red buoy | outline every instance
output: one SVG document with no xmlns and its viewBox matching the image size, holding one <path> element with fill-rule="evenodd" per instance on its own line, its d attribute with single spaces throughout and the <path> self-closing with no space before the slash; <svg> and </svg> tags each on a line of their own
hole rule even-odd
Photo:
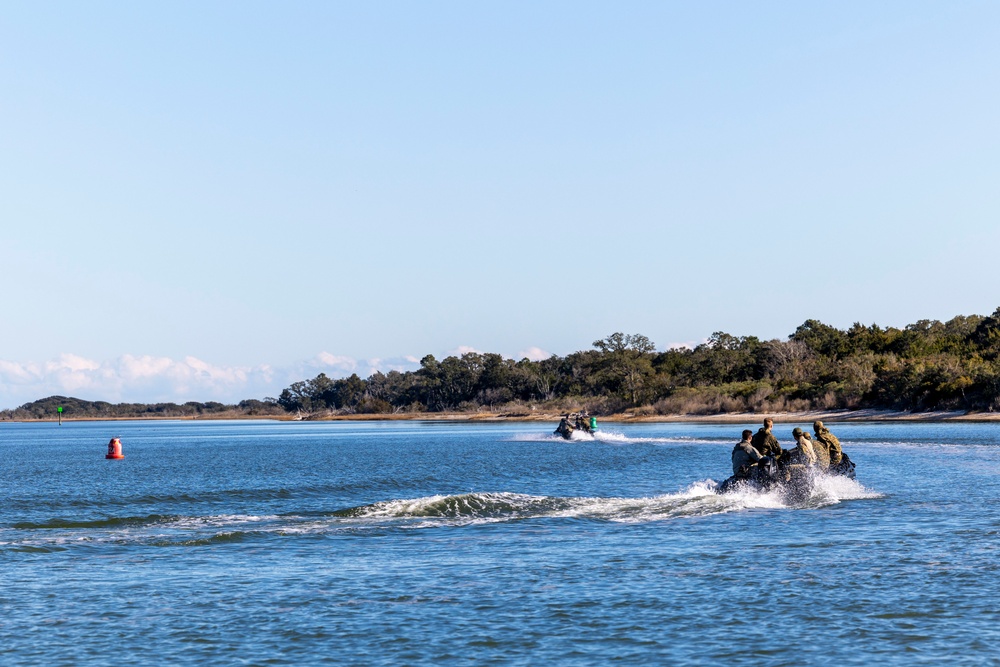
<svg viewBox="0 0 1000 667">
<path fill-rule="evenodd" d="M 108 459 L 123 459 L 124 457 L 122 450 L 122 444 L 119 437 L 113 437 L 108 444 L 108 452 L 105 458 Z"/>
</svg>

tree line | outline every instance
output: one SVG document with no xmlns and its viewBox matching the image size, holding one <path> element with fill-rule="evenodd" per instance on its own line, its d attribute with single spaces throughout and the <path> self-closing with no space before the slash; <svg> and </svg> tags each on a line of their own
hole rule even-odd
<svg viewBox="0 0 1000 667">
<path fill-rule="evenodd" d="M 430 354 L 422 359 L 418 370 L 329 379 L 325 374 L 292 384 L 275 400 L 287 413 L 360 413 L 484 411 L 524 414 L 536 409 L 565 410 L 584 408 L 597 415 L 627 411 L 637 414 L 706 414 L 746 411 L 765 412 L 873 408 L 915 411 L 938 410 L 992 411 L 1000 408 L 1000 307 L 990 316 L 958 316 L 948 321 L 924 320 L 899 328 L 856 323 L 844 331 L 810 318 L 783 341 L 717 332 L 699 346 L 656 351 L 654 343 L 644 335 L 615 333 L 593 343 L 593 348 L 539 361 L 507 359 L 497 354 L 468 353 L 439 360 Z"/>
<path fill-rule="evenodd" d="M 494 353 L 468 353 L 439 360 L 430 354 L 422 358 L 419 369 L 333 379 L 323 374 L 290 384 L 277 398 L 249 399 L 234 405 L 207 403 L 110 404 L 55 396 L 0 413 L 3 419 L 52 418 L 56 405 L 63 405 L 65 417 L 200 417 L 294 415 L 309 418 L 330 415 L 493 411 L 514 416 L 585 409 L 596 415 L 629 412 L 636 415 L 701 414 L 849 409 L 942 410 L 991 411 L 1000 409 L 1000 307 L 990 316 L 958 316 L 948 321 L 924 320 L 899 328 L 856 323 L 844 331 L 810 318 L 783 341 L 717 332 L 697 347 L 657 351 L 654 343 L 644 335 L 615 333 L 594 342 L 592 348 L 538 361 L 509 359 Z"/>
<path fill-rule="evenodd" d="M 66 396 L 52 396 L 31 402 L 14 409 L 0 411 L 0 420 L 35 420 L 56 418 L 62 407 L 62 415 L 68 419 L 160 418 L 172 419 L 281 416 L 287 413 L 272 399 L 248 399 L 235 404 L 225 404 L 218 402 L 155 403 L 151 404 L 135 403 L 111 403 L 103 401 L 90 401 Z"/>
</svg>

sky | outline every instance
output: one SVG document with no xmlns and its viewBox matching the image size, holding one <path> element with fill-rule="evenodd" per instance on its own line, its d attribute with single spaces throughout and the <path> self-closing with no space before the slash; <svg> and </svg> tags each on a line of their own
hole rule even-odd
<svg viewBox="0 0 1000 667">
<path fill-rule="evenodd" d="M 116 402 L 237 400 L 276 395 L 291 382 L 316 376 L 417 368 L 420 357 L 482 350 L 520 359 L 569 354 L 617 331 L 647 335 L 659 348 L 702 342 L 715 331 L 783 339 L 809 318 L 845 329 L 857 321 L 890 326 L 992 312 L 1000 305 L 995 252 L 1000 245 L 1000 39 L 1000 3 L 967 1 L 444 2 L 14 2 L 0 14 L 0 409 L 56 394 Z"/>
</svg>

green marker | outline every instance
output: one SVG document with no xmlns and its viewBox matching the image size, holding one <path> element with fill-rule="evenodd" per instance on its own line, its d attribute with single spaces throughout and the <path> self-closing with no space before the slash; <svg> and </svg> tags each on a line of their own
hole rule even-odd
<svg viewBox="0 0 1000 667">
<path fill-rule="evenodd" d="M 61 425 L 61 418 L 63 410 L 63 406 L 58 406 L 57 408 L 59 423 L 60 427 Z"/>
</svg>

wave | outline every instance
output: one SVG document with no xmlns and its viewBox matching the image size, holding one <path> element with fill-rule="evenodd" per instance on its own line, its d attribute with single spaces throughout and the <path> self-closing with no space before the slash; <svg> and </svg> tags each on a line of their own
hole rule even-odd
<svg viewBox="0 0 1000 667">
<path fill-rule="evenodd" d="M 256 531 L 224 531 L 211 536 L 192 539 L 179 540 L 163 539 L 150 541 L 150 546 L 163 547 L 197 547 L 224 544 L 231 544 L 243 542 L 256 536 L 266 535 L 266 532 Z"/>
<path fill-rule="evenodd" d="M 716 490 L 717 483 L 711 479 L 695 482 L 681 492 L 641 498 L 563 497 L 536 496 L 512 493 L 476 493 L 386 501 L 336 512 L 333 516 L 366 521 L 421 520 L 421 525 L 434 524 L 438 525 L 499 522 L 539 518 L 566 518 L 627 523 L 642 523 L 689 517 L 696 517 L 758 508 L 779 509 L 801 509 L 821 507 L 847 500 L 875 498 L 882 496 L 847 478 L 825 476 L 817 480 L 809 496 L 792 502 L 781 491 L 763 492 L 747 488 L 719 495 Z"/>
<path fill-rule="evenodd" d="M 246 535 L 261 534 L 278 530 L 285 519 L 279 516 L 235 515 L 188 516 L 182 515 L 148 515 L 115 517 L 88 520 L 56 518 L 43 521 L 18 523 L 0 529 L 0 547 L 44 551 L 70 544 L 102 542 L 129 543 L 143 543 L 152 545 L 209 543 L 241 540 Z"/>
<path fill-rule="evenodd" d="M 574 497 L 544 496 L 505 492 L 483 492 L 388 500 L 320 514 L 251 515 L 225 514 L 204 516 L 158 515 L 112 517 L 89 520 L 52 519 L 0 527 L 0 550 L 45 553 L 105 544 L 157 547 L 205 547 L 261 540 L 344 534 L 368 534 L 405 529 L 464 526 L 553 519 L 633 524 L 650 523 L 760 509 L 773 510 L 812 509 L 850 500 L 882 497 L 847 477 L 824 477 L 817 479 L 809 496 L 793 501 L 778 492 L 767 493 L 743 488 L 722 494 L 716 492 L 717 483 L 710 479 L 694 482 L 681 491 L 648 497 Z"/>
<path fill-rule="evenodd" d="M 570 442 L 600 442 L 610 444 L 723 444 L 732 442 L 732 438 L 699 438 L 680 436 L 664 437 L 635 437 L 616 432 L 599 430 L 594 435 L 575 430 L 571 435 Z M 567 442 L 562 436 L 549 433 L 522 433 L 515 436 L 510 440 L 520 442 Z"/>
<path fill-rule="evenodd" d="M 923 441 L 886 441 L 857 439 L 846 443 L 841 441 L 845 450 L 850 449 L 870 447 L 875 449 L 882 448 L 888 448 L 896 450 L 903 449 L 927 449 L 931 448 L 942 449 L 948 449 L 978 447 L 996 447 L 996 443 L 988 442 L 965 442 Z"/>
<path fill-rule="evenodd" d="M 149 515 L 144 517 L 113 517 L 91 520 L 72 520 L 60 518 L 54 518 L 41 522 L 25 522 L 15 523 L 10 527 L 21 530 L 44 530 L 49 529 L 53 530 L 66 529 L 91 529 L 118 528 L 144 526 L 169 521 L 174 517 L 162 515 Z"/>
<path fill-rule="evenodd" d="M 256 503 L 279 500 L 302 499 L 323 499 L 335 495 L 348 495 L 378 491 L 391 492 L 412 484 L 434 484 L 440 481 L 437 477 L 426 475 L 422 477 L 399 478 L 383 477 L 350 483 L 330 484 L 311 484 L 277 487 L 221 489 L 211 491 L 129 495 L 122 495 L 101 498 L 98 503 L 110 514 L 131 510 L 144 509 L 155 513 L 150 515 L 157 518 L 156 510 L 167 509 L 180 511 L 193 511 L 195 506 L 231 507 L 234 501 Z M 92 511 L 98 501 L 91 497 L 68 498 L 54 495 L 47 498 L 17 498 L 5 500 L 5 509 L 13 514 L 48 512 L 61 514 Z M 62 528 L 87 526 L 62 525 L 59 519 L 52 519 L 49 526 L 23 524 L 14 527 L 45 527 Z"/>
</svg>

